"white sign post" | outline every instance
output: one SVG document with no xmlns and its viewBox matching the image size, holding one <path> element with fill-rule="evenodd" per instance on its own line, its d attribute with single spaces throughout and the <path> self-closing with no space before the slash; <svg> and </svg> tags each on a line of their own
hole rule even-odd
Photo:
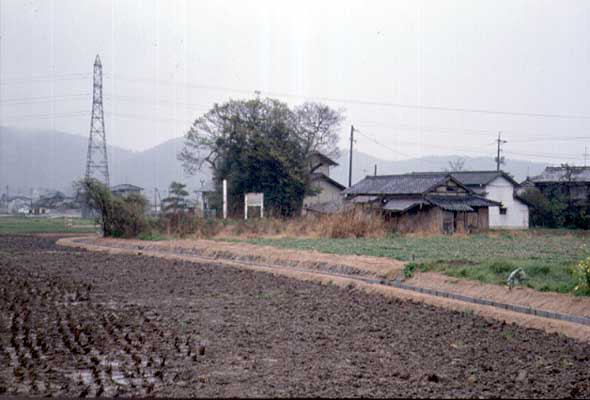
<svg viewBox="0 0 590 400">
<path fill-rule="evenodd" d="M 256 207 L 260 207 L 260 217 L 263 218 L 264 216 L 264 197 L 263 193 L 246 193 L 244 199 L 244 217 L 247 221 L 248 217 L 248 206 Z"/>
</svg>

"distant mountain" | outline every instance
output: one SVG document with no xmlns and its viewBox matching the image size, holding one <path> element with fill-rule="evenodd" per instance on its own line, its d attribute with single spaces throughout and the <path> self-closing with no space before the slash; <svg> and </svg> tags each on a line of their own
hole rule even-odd
<svg viewBox="0 0 590 400">
<path fill-rule="evenodd" d="M 28 195 L 31 188 L 45 190 L 58 190 L 68 193 L 72 193 L 72 182 L 85 174 L 88 141 L 87 137 L 56 131 L 34 131 L 0 127 L 0 193 L 4 193 L 8 184 L 10 193 Z M 142 152 L 136 152 L 113 146 L 107 147 L 111 185 L 130 183 L 143 187 L 149 196 L 153 195 L 153 189 L 157 187 L 164 194 L 171 181 L 177 180 L 188 184 L 191 190 L 200 187 L 200 179 L 209 179 L 209 174 L 205 173 L 195 176 L 184 176 L 180 163 L 176 159 L 176 155 L 182 146 L 182 138 L 177 138 L 163 143 L 155 147 Z"/>
<path fill-rule="evenodd" d="M 353 151 L 353 162 L 352 183 L 358 182 L 367 175 L 373 175 L 375 166 L 377 164 L 377 174 L 381 175 L 388 174 L 400 174 L 412 172 L 444 171 L 450 168 L 449 162 L 455 161 L 459 158 L 466 159 L 462 170 L 496 170 L 496 163 L 492 157 L 435 156 L 429 156 L 413 159 L 398 161 L 383 160 L 361 152 Z M 507 159 L 505 164 L 500 167 L 514 176 L 517 182 L 521 182 L 528 176 L 534 176 L 540 174 L 548 164 L 521 160 Z M 348 185 L 349 153 L 341 150 L 341 155 L 336 161 L 340 164 L 331 170 L 331 177 L 343 184 Z"/>
<path fill-rule="evenodd" d="M 31 189 L 59 190 L 71 194 L 73 181 L 84 175 L 85 171 L 88 138 L 63 132 L 19 130 L 0 126 L 0 193 L 5 193 L 7 184 L 11 194 L 29 195 Z M 145 151 L 137 152 L 111 146 L 107 147 L 112 185 L 128 183 L 143 187 L 147 196 L 152 199 L 155 187 L 159 189 L 163 198 L 169 185 L 174 180 L 186 183 L 191 191 L 201 186 L 201 180 L 209 181 L 210 171 L 205 171 L 195 176 L 189 176 L 184 173 L 181 164 L 176 157 L 183 144 L 183 138 L 175 138 Z M 366 175 L 372 175 L 377 164 L 377 174 L 397 174 L 410 172 L 441 171 L 449 168 L 449 161 L 455 161 L 460 156 L 432 156 L 400 161 L 383 160 L 361 152 L 353 152 L 353 183 L 357 182 Z M 502 169 L 514 175 L 516 180 L 520 182 L 528 175 L 533 176 L 541 173 L 547 164 L 508 159 Z M 331 171 L 332 178 L 346 185 L 348 181 L 348 153 L 343 151 L 336 161 L 340 164 Z M 473 158 L 467 157 L 463 170 L 491 170 L 496 168 L 492 158 L 481 157 Z"/>
</svg>

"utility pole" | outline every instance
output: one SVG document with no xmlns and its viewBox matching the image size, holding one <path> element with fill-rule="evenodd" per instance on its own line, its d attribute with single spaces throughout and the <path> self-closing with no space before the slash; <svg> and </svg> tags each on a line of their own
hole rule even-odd
<svg viewBox="0 0 590 400">
<path fill-rule="evenodd" d="M 353 152 L 354 132 L 354 127 L 355 126 L 351 125 L 350 141 L 350 145 L 349 164 L 349 172 L 348 187 L 351 187 L 352 175 L 352 164 Z"/>
<path fill-rule="evenodd" d="M 501 170 L 500 169 L 500 164 L 504 162 L 500 156 L 501 150 L 501 145 L 505 143 L 507 143 L 507 141 L 501 139 L 501 132 L 502 131 L 498 132 L 497 147 L 497 155 L 496 159 L 497 167 L 497 171 Z"/>
<path fill-rule="evenodd" d="M 375 164 L 374 167 L 374 176 L 377 176 L 377 164 Z"/>
</svg>

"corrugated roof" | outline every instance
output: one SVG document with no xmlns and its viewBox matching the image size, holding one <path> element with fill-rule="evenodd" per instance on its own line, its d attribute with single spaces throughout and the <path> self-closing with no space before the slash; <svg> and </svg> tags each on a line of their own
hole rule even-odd
<svg viewBox="0 0 590 400">
<path fill-rule="evenodd" d="M 424 201 L 419 199 L 392 199 L 387 202 L 383 208 L 383 209 L 391 211 L 397 211 L 402 212 L 407 210 L 413 207 L 418 206 L 424 204 L 428 204 Z"/>
<path fill-rule="evenodd" d="M 429 202 L 436 206 L 437 206 L 444 210 L 451 211 L 459 211 L 470 212 L 474 211 L 465 201 L 460 199 L 442 198 L 428 198 Z"/>
<path fill-rule="evenodd" d="M 496 201 L 490 200 L 480 196 L 475 195 L 457 196 L 431 195 L 426 197 L 427 200 L 435 205 L 439 206 L 444 209 L 443 204 L 451 204 L 460 203 L 464 204 L 470 208 L 473 207 L 488 207 L 501 206 L 501 203 Z M 457 211 L 466 211 L 464 210 L 454 210 Z M 465 210 L 467 211 L 473 211 L 472 210 Z"/>
<path fill-rule="evenodd" d="M 529 180 L 535 183 L 546 183 L 569 182 L 567 181 L 576 182 L 590 182 L 590 167 L 546 167 L 542 174 L 531 178 Z M 568 173 L 571 175 L 568 177 Z"/>
<path fill-rule="evenodd" d="M 448 173 L 422 173 L 420 174 L 388 175 L 378 176 L 368 176 L 359 182 L 344 191 L 343 194 L 356 195 L 392 195 L 415 194 L 422 194 L 438 184 L 444 183 L 449 175 Z"/>
</svg>

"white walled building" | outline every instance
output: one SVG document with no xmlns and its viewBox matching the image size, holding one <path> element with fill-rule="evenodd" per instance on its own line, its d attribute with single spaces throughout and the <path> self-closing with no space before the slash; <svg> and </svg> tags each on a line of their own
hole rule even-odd
<svg viewBox="0 0 590 400">
<path fill-rule="evenodd" d="M 517 195 L 518 184 L 511 176 L 502 171 L 459 171 L 457 172 L 451 172 L 451 175 L 475 192 L 491 200 L 497 201 L 502 203 L 502 207 L 489 207 L 489 227 L 493 229 L 528 229 L 529 225 L 529 206 Z"/>
<path fill-rule="evenodd" d="M 304 214 L 308 211 L 324 213 L 330 210 L 336 210 L 342 202 L 341 192 L 346 188 L 341 184 L 330 177 L 329 167 L 339 165 L 328 157 L 318 152 L 312 155 L 310 163 L 311 177 L 311 187 L 319 191 L 313 196 L 309 195 L 304 198 L 302 214 Z"/>
</svg>

